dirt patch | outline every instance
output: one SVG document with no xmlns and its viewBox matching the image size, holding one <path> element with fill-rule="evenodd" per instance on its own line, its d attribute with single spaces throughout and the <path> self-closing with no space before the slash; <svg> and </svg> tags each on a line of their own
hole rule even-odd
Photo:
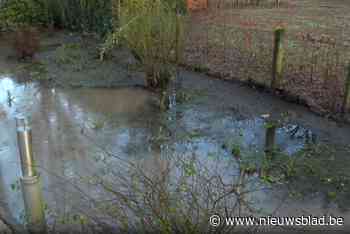
<svg viewBox="0 0 350 234">
<path fill-rule="evenodd" d="M 286 94 L 304 102 L 315 111 L 324 115 L 341 112 L 346 74 L 345 68 L 350 54 L 350 44 L 349 17 L 350 3 L 345 1 L 325 1 L 313 0 L 311 1 L 286 1 L 280 9 L 251 7 L 235 8 L 228 3 L 219 5 L 214 2 L 208 10 L 192 13 L 190 18 L 191 24 L 185 55 L 186 63 L 200 70 L 207 70 L 209 74 L 218 76 L 225 79 L 234 79 L 269 87 L 271 80 L 273 41 L 273 29 L 278 26 L 284 26 L 287 30 L 287 36 L 285 43 L 286 56 L 284 70 L 284 80 L 278 88 Z"/>
</svg>

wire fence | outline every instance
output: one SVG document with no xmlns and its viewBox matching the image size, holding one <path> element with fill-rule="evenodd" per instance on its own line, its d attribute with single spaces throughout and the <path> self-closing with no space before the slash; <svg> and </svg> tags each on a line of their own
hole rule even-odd
<svg viewBox="0 0 350 234">
<path fill-rule="evenodd" d="M 190 11 L 189 27 L 185 52 L 185 63 L 197 71 L 205 72 L 211 75 L 226 79 L 233 79 L 251 83 L 261 86 L 269 87 L 271 83 L 274 41 L 274 28 L 278 26 L 286 28 L 287 34 L 283 44 L 284 52 L 283 78 L 279 88 L 285 95 L 306 104 L 318 112 L 341 112 L 345 94 L 346 72 L 347 63 L 350 56 L 350 47 L 344 40 L 344 33 L 338 33 L 341 31 L 333 32 L 328 28 L 317 30 L 289 30 L 295 25 L 288 25 L 288 22 L 275 20 L 279 23 L 262 26 L 260 22 L 252 15 L 247 17 L 245 10 L 259 9 L 268 13 L 276 7 L 276 1 L 232 1 L 213 0 L 208 2 L 201 8 Z M 280 0 L 279 11 L 287 15 L 293 13 L 290 2 Z M 241 14 L 245 14 L 243 18 Z"/>
</svg>

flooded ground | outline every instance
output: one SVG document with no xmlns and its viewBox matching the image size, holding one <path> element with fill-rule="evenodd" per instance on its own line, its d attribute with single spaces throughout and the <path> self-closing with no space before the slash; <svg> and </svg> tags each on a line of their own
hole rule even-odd
<svg viewBox="0 0 350 234">
<path fill-rule="evenodd" d="M 122 83 L 121 87 L 114 83 L 112 88 L 72 88 L 55 85 L 41 85 L 37 82 L 23 82 L 17 74 L 5 70 L 0 75 L 0 99 L 2 115 L 0 121 L 0 196 L 4 203 L 5 213 L 18 223 L 23 223 L 24 208 L 22 196 L 18 183 L 21 173 L 16 138 L 15 116 L 28 115 L 32 123 L 35 158 L 39 165 L 43 185 L 44 197 L 47 204 L 47 217 L 50 225 L 58 225 L 57 217 L 81 213 L 88 217 L 92 213 L 99 217 L 106 215 L 92 204 L 92 200 L 109 203 L 111 195 L 91 181 L 97 178 L 115 181 L 115 185 L 132 176 L 123 163 L 141 166 L 151 177 L 155 175 L 161 178 L 174 159 L 195 160 L 211 173 L 220 172 L 224 179 L 237 183 L 240 175 L 240 164 L 233 157 L 231 150 L 224 146 L 229 142 L 239 146 L 241 151 L 256 157 L 263 157 L 266 129 L 265 115 L 286 116 L 277 131 L 277 147 L 287 155 L 295 155 L 311 141 L 334 146 L 334 173 L 340 173 L 348 178 L 348 149 L 350 142 L 350 126 L 339 124 L 313 114 L 303 107 L 278 100 L 271 96 L 242 86 L 236 83 L 211 79 L 205 76 L 185 71 L 180 72 L 182 87 L 177 90 L 177 103 L 168 111 L 160 114 L 157 95 L 141 87 L 135 86 L 143 83 L 142 77 L 136 76 Z M 294 184 L 267 184 L 261 181 L 257 171 L 247 179 L 249 183 L 246 189 L 253 190 L 246 197 L 260 214 L 272 214 L 280 216 L 325 215 L 341 216 L 345 218 L 345 226 L 334 228 L 342 230 L 350 230 L 350 221 L 348 188 L 336 199 L 328 199 L 329 187 L 316 184 L 311 192 L 307 185 L 313 182 L 306 177 L 304 183 Z M 73 86 L 93 86 L 85 83 L 93 80 L 105 68 L 105 63 L 92 74 L 84 70 L 75 71 L 82 77 L 86 77 L 85 81 Z M 61 75 L 66 77 L 71 70 L 62 69 L 62 73 L 52 73 L 57 77 Z M 53 55 L 48 51 L 44 51 L 39 58 L 47 58 Z M 298 192 L 300 196 L 292 196 L 289 186 L 296 186 L 292 190 Z M 125 75 L 123 68 L 115 65 L 114 69 Z M 50 75 L 54 69 L 50 63 L 47 71 Z M 100 82 L 104 84 L 113 77 L 106 75 L 106 79 Z M 1 60 L 3 66 L 11 62 Z M 73 71 L 71 80 L 76 78 Z M 116 80 L 124 80 L 117 76 Z"/>
</svg>

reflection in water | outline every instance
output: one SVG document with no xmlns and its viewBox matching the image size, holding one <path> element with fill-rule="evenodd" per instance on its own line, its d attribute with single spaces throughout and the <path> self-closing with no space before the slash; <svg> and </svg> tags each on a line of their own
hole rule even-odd
<svg viewBox="0 0 350 234">
<path fill-rule="evenodd" d="M 8 218 L 13 219 L 13 217 L 11 217 L 12 212 L 10 207 L 11 205 L 7 199 L 5 199 L 9 197 L 9 187 L 11 187 L 7 185 L 4 180 L 3 170 L 1 167 L 0 172 L 0 209 L 0 213 L 3 217 L 6 213 L 7 216 L 11 216 L 9 217 L 5 217 Z M 1 153 L 0 155 L 1 157 Z"/>
<path fill-rule="evenodd" d="M 0 77 L 0 102 L 8 113 L 13 115 L 18 114 L 26 114 L 32 111 L 32 106 L 34 106 L 39 97 L 37 96 L 38 92 L 38 88 L 35 84 L 31 83 L 22 84 L 18 84 L 8 77 Z"/>
<path fill-rule="evenodd" d="M 177 105 L 166 114 L 158 113 L 155 96 L 142 89 L 90 89 L 68 90 L 40 88 L 34 84 L 18 84 L 9 78 L 0 78 L 0 103 L 4 106 L 9 118 L 0 122 L 0 166 L 4 189 L 0 191 L 9 203 L 8 209 L 18 218 L 23 207 L 20 195 L 9 190 L 10 184 L 19 178 L 18 154 L 16 150 L 14 125 L 10 119 L 20 112 L 32 115 L 33 127 L 33 139 L 35 156 L 40 166 L 44 187 L 44 196 L 52 211 L 51 216 L 55 217 L 59 214 L 65 216 L 72 213 L 96 208 L 91 204 L 87 204 L 92 198 L 107 199 L 105 193 L 94 186 L 85 178 L 108 178 L 122 184 L 121 178 L 115 178 L 113 169 L 119 168 L 118 174 L 127 177 L 129 172 L 120 165 L 123 160 L 137 164 L 144 170 L 146 176 L 156 182 L 160 191 L 159 196 L 164 195 L 169 188 L 169 181 L 174 175 L 169 175 L 171 164 L 169 158 L 173 155 L 180 155 L 185 159 L 195 158 L 203 166 L 222 173 L 227 183 L 240 184 L 237 193 L 241 195 L 242 200 L 252 199 L 263 202 L 263 208 L 272 212 L 279 204 L 281 191 L 258 191 L 250 196 L 243 191 L 252 190 L 257 182 L 240 171 L 239 164 L 232 159 L 231 153 L 221 147 L 225 142 L 230 141 L 252 151 L 260 151 L 264 149 L 265 135 L 265 120 L 259 117 L 242 118 L 210 108 L 204 102 L 200 105 Z M 287 125 L 276 130 L 276 146 L 289 155 L 301 150 L 308 138 L 300 133 L 308 131 L 300 126 L 291 136 L 290 130 L 295 125 Z M 283 208 L 279 214 L 283 215 L 300 214 L 306 206 L 305 201 Z M 317 207 L 307 204 L 309 208 L 317 213 L 328 212 L 322 209 L 320 203 L 316 201 Z M 161 197 L 152 198 L 159 201 L 157 210 L 162 210 L 163 203 L 166 199 Z M 8 90 L 13 98 L 12 107 L 6 105 L 8 99 Z M 104 151 L 113 152 L 113 156 L 107 157 Z M 236 178 L 233 182 L 232 175 Z"/>
<path fill-rule="evenodd" d="M 4 213 L 12 216 L 19 221 L 23 210 L 22 196 L 19 190 L 20 186 L 19 179 L 21 175 L 20 162 L 18 157 L 16 157 L 18 154 L 16 142 L 16 130 L 14 121 L 6 120 L 0 120 L 0 129 L 4 129 L 0 135 L 0 147 L 3 149 L 0 153 L 0 173 L 1 177 L 0 181 L 1 193 L 1 203 L 5 204 L 7 205 L 2 207 L 9 211 Z"/>
</svg>

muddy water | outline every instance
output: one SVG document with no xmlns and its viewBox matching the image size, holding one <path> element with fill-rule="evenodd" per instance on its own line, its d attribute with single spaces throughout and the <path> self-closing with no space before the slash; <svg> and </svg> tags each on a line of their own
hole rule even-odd
<svg viewBox="0 0 350 234">
<path fill-rule="evenodd" d="M 160 114 L 157 107 L 157 96 L 141 88 L 97 89 L 53 89 L 42 87 L 34 83 L 24 84 L 17 83 L 8 76 L 0 77 L 0 98 L 1 108 L 7 115 L 0 120 L 0 196 L 6 203 L 5 209 L 20 223 L 23 212 L 23 204 L 21 194 L 17 187 L 17 182 L 21 175 L 16 141 L 15 116 L 28 115 L 32 121 L 34 150 L 36 159 L 40 166 L 45 200 L 52 211 L 52 216 L 68 213 L 72 211 L 81 211 L 89 207 L 86 197 L 103 197 L 103 193 L 81 179 L 93 175 L 106 176 L 106 164 L 113 165 L 114 161 L 105 156 L 107 151 L 124 160 L 140 163 L 153 174 L 164 170 L 167 166 L 166 159 L 161 161 L 157 155 L 163 154 L 166 144 L 172 144 L 175 153 L 190 157 L 194 155 L 209 167 L 217 167 L 221 170 L 227 170 L 228 175 L 239 175 L 239 169 L 233 170 L 227 163 L 227 158 L 232 156 L 222 146 L 225 142 L 233 140 L 243 146 L 257 152 L 262 150 L 265 136 L 265 120 L 259 115 L 245 115 L 235 107 L 234 111 L 212 103 L 219 100 L 212 97 L 209 90 L 208 95 L 199 95 L 193 100 L 180 104 L 166 113 Z M 263 208 L 268 214 L 276 210 L 279 216 L 294 215 L 315 215 L 331 214 L 345 217 L 345 225 L 350 219 L 350 214 L 339 210 L 334 204 L 325 203 L 324 199 L 320 196 L 297 201 L 286 197 L 284 189 L 274 188 L 256 192 L 250 195 L 258 207 Z M 288 123 L 277 131 L 277 145 L 284 153 L 293 154 L 304 146 L 307 136 L 314 135 L 313 131 L 295 123 Z M 292 138 L 290 130 L 300 127 Z"/>
<path fill-rule="evenodd" d="M 141 89 L 124 89 L 107 91 L 103 89 L 89 90 L 77 90 L 63 91 L 52 89 L 43 89 L 34 84 L 18 84 L 5 76 L 1 80 L 1 98 L 2 107 L 6 114 L 6 118 L 1 120 L 0 124 L 1 132 L 1 171 L 3 182 L 3 196 L 10 200 L 8 208 L 18 220 L 22 216 L 23 210 L 21 195 L 14 188 L 21 174 L 16 141 L 16 130 L 14 118 L 18 116 L 28 116 L 32 120 L 34 152 L 41 169 L 46 200 L 60 208 L 60 213 L 71 209 L 72 204 L 78 205 L 82 198 L 67 181 L 74 183 L 77 178 L 90 175 L 97 170 L 92 166 L 99 153 L 92 143 L 86 139 L 83 132 L 91 130 L 93 138 L 104 147 L 112 146 L 117 154 L 122 149 L 129 146 L 130 142 L 136 145 L 144 145 L 143 140 L 147 130 L 144 126 L 138 126 L 137 118 L 148 116 L 153 112 L 152 96 Z M 73 202 L 66 206 L 66 200 Z M 141 131 L 136 132 L 137 128 L 141 128 Z M 118 122 L 112 121 L 117 118 Z"/>
</svg>

